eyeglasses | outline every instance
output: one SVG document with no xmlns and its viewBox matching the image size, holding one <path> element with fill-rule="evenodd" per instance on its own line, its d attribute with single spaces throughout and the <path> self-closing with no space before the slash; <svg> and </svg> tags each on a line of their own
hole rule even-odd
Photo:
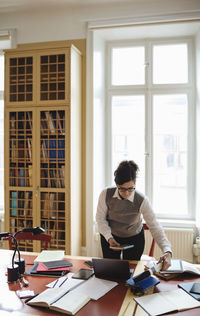
<svg viewBox="0 0 200 316">
<path fill-rule="evenodd" d="M 132 192 L 135 190 L 135 187 L 124 188 L 122 187 L 118 187 L 118 191 L 123 192 L 127 192 L 125 191 Z"/>
</svg>

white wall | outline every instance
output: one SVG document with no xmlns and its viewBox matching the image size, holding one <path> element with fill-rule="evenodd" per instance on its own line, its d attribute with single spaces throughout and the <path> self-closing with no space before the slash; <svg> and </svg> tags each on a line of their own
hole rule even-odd
<svg viewBox="0 0 200 316">
<path fill-rule="evenodd" d="M 17 43 L 24 43 L 48 41 L 73 39 L 86 38 L 87 32 L 87 22 L 89 21 L 107 19 L 139 17 L 147 16 L 166 15 L 181 13 L 187 11 L 194 12 L 200 10 L 200 0 L 160 0 L 156 1 L 152 0 L 129 0 L 115 1 L 117 3 L 96 5 L 84 5 L 84 0 L 82 6 L 76 7 L 67 7 L 64 3 L 62 8 L 57 8 L 57 1 L 55 0 L 55 7 L 49 6 L 44 8 L 40 6 L 37 10 L 25 11 L 23 13 L 23 6 L 19 12 L 7 12 L 0 11 L 0 29 L 13 28 L 17 28 Z"/>
<path fill-rule="evenodd" d="M 196 37 L 196 101 L 197 105 L 196 112 L 196 123 L 197 129 L 196 133 L 197 137 L 196 139 L 197 147 L 197 181 L 196 190 L 197 194 L 196 195 L 197 199 L 196 202 L 196 210 L 197 226 L 199 230 L 199 236 L 200 234 L 200 211 L 199 213 L 200 207 L 200 196 L 198 193 L 200 189 L 200 31 L 199 31 Z"/>
</svg>

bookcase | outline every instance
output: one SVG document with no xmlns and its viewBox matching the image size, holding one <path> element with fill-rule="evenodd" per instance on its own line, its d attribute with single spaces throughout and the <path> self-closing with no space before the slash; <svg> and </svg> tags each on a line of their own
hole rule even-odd
<svg viewBox="0 0 200 316">
<path fill-rule="evenodd" d="M 49 44 L 20 45 L 17 49 L 5 51 L 5 231 L 16 232 L 25 227 L 31 227 L 40 226 L 44 228 L 46 233 L 51 234 L 52 238 L 50 249 L 65 250 L 65 254 L 80 255 L 81 243 L 81 120 L 82 84 L 81 80 L 82 58 L 80 51 L 75 46 L 57 42 Z M 43 250 L 43 244 L 37 241 L 20 241 L 20 249 L 27 251 L 39 251 Z"/>
</svg>

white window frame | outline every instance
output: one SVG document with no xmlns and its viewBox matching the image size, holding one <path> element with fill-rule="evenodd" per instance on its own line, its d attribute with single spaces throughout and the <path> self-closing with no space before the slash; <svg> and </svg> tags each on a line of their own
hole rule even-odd
<svg viewBox="0 0 200 316">
<path fill-rule="evenodd" d="M 145 96 L 146 106 L 146 118 L 145 133 L 146 137 L 145 148 L 145 165 L 147 171 L 145 177 L 145 193 L 153 204 L 153 194 L 152 190 L 153 186 L 153 139 L 152 135 L 153 129 L 152 123 L 153 113 L 153 94 L 176 94 L 180 93 L 187 94 L 188 100 L 188 181 L 188 215 L 182 218 L 186 220 L 195 220 L 195 201 L 196 199 L 193 193 L 195 190 L 196 176 L 195 167 L 196 163 L 195 136 L 195 97 L 194 56 L 194 41 L 193 36 L 189 37 L 157 39 L 125 41 L 113 41 L 107 42 L 107 52 L 106 69 L 105 74 L 107 77 L 106 81 L 107 85 L 106 89 L 106 136 L 105 140 L 106 144 L 106 160 L 108 162 L 108 169 L 106 173 L 107 177 L 106 182 L 109 186 L 113 183 L 112 164 L 111 144 L 112 144 L 111 126 L 112 122 L 111 117 L 111 102 L 112 96 L 119 95 L 141 94 Z M 187 43 L 188 47 L 188 83 L 180 84 L 153 84 L 153 71 L 152 73 L 153 65 L 151 64 L 153 48 L 154 45 L 179 44 L 182 43 Z M 144 85 L 113 86 L 111 82 L 112 64 L 112 49 L 116 47 L 128 47 L 139 46 L 141 45 L 145 47 L 146 58 L 145 63 L 147 64 L 145 76 L 146 79 Z M 169 217 L 157 213 L 157 218 L 168 220 L 172 218 L 171 214 Z M 179 219 L 178 214 L 174 219 Z"/>
</svg>

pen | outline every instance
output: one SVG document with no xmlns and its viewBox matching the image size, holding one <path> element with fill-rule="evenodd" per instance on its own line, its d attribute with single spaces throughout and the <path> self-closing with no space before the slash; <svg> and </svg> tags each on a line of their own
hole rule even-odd
<svg viewBox="0 0 200 316">
<path fill-rule="evenodd" d="M 61 277 L 57 279 L 54 284 L 53 287 L 54 288 L 58 282 L 58 280 L 66 274 L 66 273 L 67 272 L 63 271 L 61 276 L 59 276 Z M 66 281 L 67 277 L 63 282 L 62 284 L 61 282 L 61 285 L 59 287 Z"/>
<path fill-rule="evenodd" d="M 60 288 L 66 281 L 67 280 L 68 280 L 67 276 L 59 286 Z"/>
<path fill-rule="evenodd" d="M 58 282 L 59 278 L 54 282 L 53 287 L 53 289 Z"/>
<path fill-rule="evenodd" d="M 24 301 L 26 303 L 32 299 L 39 295 L 40 294 L 37 294 L 29 298 Z"/>
</svg>

